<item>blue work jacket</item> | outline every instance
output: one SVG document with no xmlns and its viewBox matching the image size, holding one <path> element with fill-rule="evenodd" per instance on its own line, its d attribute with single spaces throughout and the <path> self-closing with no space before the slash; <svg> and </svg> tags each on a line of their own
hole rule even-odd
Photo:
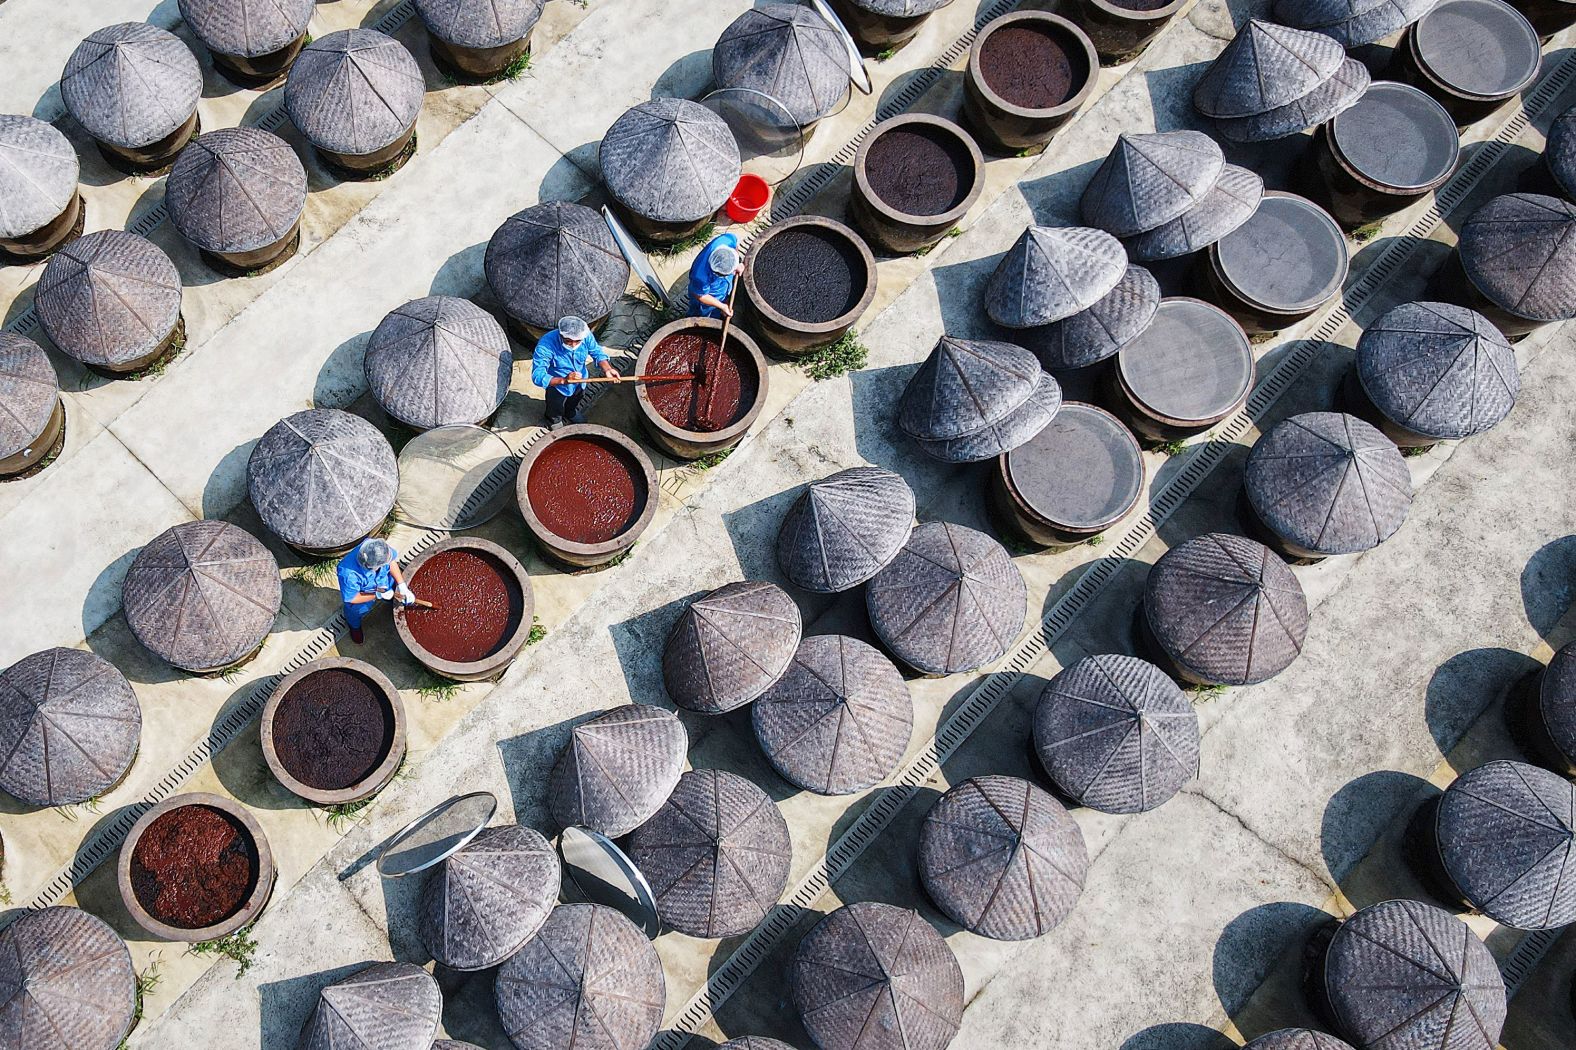
<svg viewBox="0 0 1576 1050">
<path fill-rule="evenodd" d="M 357 560 L 359 545 L 340 559 L 337 568 L 337 577 L 342 599 L 347 604 L 360 594 L 394 590 L 395 583 L 391 569 L 392 565 L 398 562 L 400 553 L 391 547 L 394 561 L 374 569 L 363 569 Z"/>
<path fill-rule="evenodd" d="M 549 331 L 538 340 L 533 353 L 532 366 L 532 382 L 540 388 L 547 389 L 551 378 L 564 378 L 577 371 L 583 376 L 589 375 L 587 359 L 597 362 L 608 361 L 608 355 L 597 341 L 594 334 L 590 334 L 573 350 L 566 347 L 559 332 L 555 329 Z M 584 388 L 584 383 L 562 384 L 557 389 L 566 396 L 571 396 Z"/>
<path fill-rule="evenodd" d="M 710 295 L 726 303 L 736 278 L 735 274 L 717 274 L 710 267 L 710 255 L 714 248 L 724 245 L 737 248 L 739 243 L 738 235 L 731 233 L 723 233 L 712 239 L 701 251 L 691 266 L 688 285 L 691 316 L 719 318 L 723 315 L 715 308 L 706 306 L 700 302 L 700 295 Z"/>
</svg>

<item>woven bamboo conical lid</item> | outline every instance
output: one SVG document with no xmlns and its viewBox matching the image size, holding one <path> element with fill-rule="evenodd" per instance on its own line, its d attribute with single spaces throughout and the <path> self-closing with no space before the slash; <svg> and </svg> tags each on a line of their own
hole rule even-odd
<svg viewBox="0 0 1576 1050">
<path fill-rule="evenodd" d="M 130 767 L 140 744 L 141 714 L 137 698 L 127 680 L 112 664 L 92 653 L 75 649 L 53 648 L 29 655 L 0 674 L 0 789 L 30 806 L 55 806 L 81 803 L 97 797 L 118 782 Z"/>
<path fill-rule="evenodd" d="M 366 28 L 333 32 L 306 45 L 292 65 L 285 88 L 285 105 L 292 121 L 316 147 L 339 154 L 366 155 L 391 145 L 411 128 L 420 112 L 426 87 L 420 68 L 407 49 L 394 38 Z"/>
<path fill-rule="evenodd" d="M 781 104 L 800 126 L 807 126 L 836 110 L 850 90 L 849 60 L 842 36 L 808 5 L 767 1 L 744 12 L 725 29 L 712 50 L 713 79 L 720 88 L 752 90 L 767 95 Z"/>
<path fill-rule="evenodd" d="M 251 453 L 247 471 L 249 496 L 265 525 L 286 542 L 303 548 L 329 550 L 355 543 L 380 526 L 394 506 L 400 476 L 392 449 L 379 431 L 362 418 L 336 409 L 311 409 L 286 417 L 267 431 Z"/>
<path fill-rule="evenodd" d="M 484 422 L 495 413 L 508 393 L 514 360 L 505 331 L 492 316 L 468 300 L 447 296 L 428 296 L 406 303 L 387 314 L 368 340 L 363 367 L 373 396 L 392 417 L 418 430 L 451 424 Z"/>
<path fill-rule="evenodd" d="M 897 424 L 911 436 L 924 441 L 943 441 L 975 434 L 989 425 L 1003 421 L 1032 397 L 1043 376 L 1035 357 L 1021 346 L 1000 341 L 963 340 L 944 335 L 908 381 L 898 406 Z"/>
<path fill-rule="evenodd" d="M 437 961 L 454 970 L 473 971 L 499 965 L 539 930 L 559 898 L 561 870 L 558 856 L 546 839 L 535 830 L 517 824 L 485 829 L 448 857 L 423 887 L 419 925 L 422 939 Z"/>
<path fill-rule="evenodd" d="M 78 194 L 79 164 L 74 148 L 64 135 L 48 123 L 27 116 L 0 114 L 0 238 L 15 239 L 34 233 L 60 216 Z"/>
<path fill-rule="evenodd" d="M 23 451 L 42 435 L 60 402 L 58 378 L 46 353 L 30 339 L 8 332 L 0 332 L 0 460 Z"/>
<path fill-rule="evenodd" d="M 688 737 L 682 722 L 670 711 L 643 703 L 620 706 L 575 726 L 552 771 L 548 786 L 548 805 L 560 827 L 586 826 L 611 838 L 621 837 L 648 820 L 668 798 L 679 781 L 687 755 Z"/>
<path fill-rule="evenodd" d="M 693 222 L 709 217 L 725 203 L 739 177 L 741 166 L 738 144 L 727 122 L 702 105 L 684 99 L 656 98 L 627 110 L 607 131 L 600 146 L 600 168 L 606 188 L 617 201 L 640 216 L 656 222 Z"/>
<path fill-rule="evenodd" d="M 178 36 L 145 22 L 126 22 L 98 29 L 82 41 L 67 60 L 60 82 L 61 98 L 74 118 L 95 138 L 129 150 L 147 146 L 175 133 L 192 117 L 202 92 L 202 74 L 196 58 Z"/>
<path fill-rule="evenodd" d="M 126 943 L 105 921 L 75 907 L 52 907 L 24 913 L 0 933 L 0 1050 L 116 1050 L 133 1025 L 139 1001 L 137 978 Z"/>
<path fill-rule="evenodd" d="M 219 129 L 196 137 L 177 157 L 166 180 L 165 198 L 173 222 L 184 237 L 203 250 L 231 253 L 246 252 L 269 246 L 285 238 L 299 218 L 305 203 L 307 184 L 305 171 L 293 148 L 276 135 L 252 127 Z"/>
<path fill-rule="evenodd" d="M 1195 86 L 1193 100 L 1196 108 L 1204 115 L 1217 118 L 1245 117 L 1263 113 L 1308 95 L 1335 74 L 1347 57 L 1341 45 L 1324 34 L 1291 28 L 1255 18 L 1243 25 Z"/>
<path fill-rule="evenodd" d="M 229 55 L 252 58 L 268 55 L 285 47 L 305 33 L 315 8 L 315 0 L 179 0 L 180 15 L 196 36 L 212 50 Z"/>
<path fill-rule="evenodd" d="M 88 365 L 115 368 L 147 357 L 169 336 L 181 318 L 182 286 L 178 271 L 167 255 L 152 241 L 119 229 L 88 233 L 65 246 L 50 259 L 36 287 L 35 304 L 40 321 L 52 341 L 67 355 Z"/>
<path fill-rule="evenodd" d="M 1472 214 L 1461 231 L 1458 248 L 1460 260 L 1471 282 L 1491 301 L 1516 316 L 1543 321 L 1562 320 L 1576 315 L 1576 204 L 1537 194 L 1515 193 L 1495 197 Z"/>
<path fill-rule="evenodd" d="M 442 995 L 436 980 L 422 968 L 406 962 L 384 962 L 375 964 L 325 987 L 299 1038 L 296 1050 L 336 1050 L 365 1047 L 380 1050 L 431 1050 L 442 1012 Z"/>
<path fill-rule="evenodd" d="M 1196 205 L 1171 222 L 1124 241 L 1126 249 L 1133 260 L 1145 262 L 1178 257 L 1208 247 L 1240 226 L 1254 214 L 1264 194 L 1263 178 L 1248 169 L 1227 164 L 1220 178 L 1210 192 Z"/>
<path fill-rule="evenodd" d="M 1021 330 L 1016 334 L 1023 346 L 1035 353 L 1043 367 L 1050 371 L 1082 368 L 1112 357 L 1147 328 L 1157 312 L 1162 296 L 1159 284 L 1147 269 L 1130 265 L 1121 281 L 1107 295 L 1085 310 L 1044 327 Z"/>
<path fill-rule="evenodd" d="M 1365 393 L 1385 417 L 1414 432 L 1441 439 L 1459 439 L 1488 430 L 1508 414 L 1520 389 L 1514 352 L 1498 329 L 1478 312 L 1448 303 L 1414 302 L 1391 309 L 1366 328 L 1357 345 L 1357 373 Z"/>
<path fill-rule="evenodd" d="M 681 707 L 709 714 L 719 714 L 751 703 L 782 676 L 800 641 L 802 626 L 798 605 L 781 588 L 766 582 L 748 581 L 728 584 L 691 603 L 670 632 L 663 655 L 664 684 L 671 699 Z"/>
<path fill-rule="evenodd" d="M 915 509 L 915 495 L 901 476 L 881 468 L 864 466 L 849 468 L 809 484 L 788 511 L 778 535 L 777 552 L 779 566 L 793 584 L 824 594 L 846 590 L 868 580 L 895 557 L 912 532 Z"/>
<path fill-rule="evenodd" d="M 553 328 L 564 316 L 577 316 L 592 322 L 608 314 L 629 284 L 630 270 L 600 212 L 574 202 L 548 202 L 518 212 L 503 223 L 488 242 L 484 262 L 487 283 L 511 317 L 528 326 L 544 330 Z"/>
<path fill-rule="evenodd" d="M 416 0 L 415 7 L 424 24 L 433 35 L 452 45 L 465 48 L 488 49 L 510 45 L 528 36 L 541 17 L 546 0 Z"/>
<path fill-rule="evenodd" d="M 1123 133 L 1087 185 L 1081 199 L 1082 217 L 1087 224 L 1123 238 L 1147 231 L 1176 219 L 1204 198 L 1219 179 L 1226 161 L 1218 143 L 1200 131 L 1179 130 L 1146 134 Z"/>
<path fill-rule="evenodd" d="M 1112 290 L 1125 274 L 1129 259 L 1120 241 L 1103 230 L 1086 227 L 1054 227 L 1030 226 L 1008 251 L 990 278 L 985 294 L 985 310 L 994 322 L 1013 329 L 1049 324 L 1090 307 Z"/>
</svg>

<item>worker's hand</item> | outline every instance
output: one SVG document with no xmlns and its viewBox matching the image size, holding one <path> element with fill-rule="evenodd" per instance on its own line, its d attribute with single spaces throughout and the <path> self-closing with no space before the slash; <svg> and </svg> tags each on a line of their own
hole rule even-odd
<svg viewBox="0 0 1576 1050">
<path fill-rule="evenodd" d="M 401 584 L 397 589 L 398 596 L 401 602 L 406 605 L 412 605 L 415 601 L 415 596 L 411 590 L 407 585 Z"/>
<path fill-rule="evenodd" d="M 570 384 L 577 382 L 583 379 L 584 377 L 580 371 L 573 371 L 562 382 Z"/>
<path fill-rule="evenodd" d="M 392 600 L 396 593 L 392 590 L 384 590 L 376 593 L 376 595 L 379 599 L 386 600 Z"/>
<path fill-rule="evenodd" d="M 725 317 L 732 318 L 734 313 L 733 308 L 728 304 L 724 302 L 719 302 L 716 307 Z"/>
<path fill-rule="evenodd" d="M 620 373 L 607 361 L 601 361 L 600 366 L 603 376 L 607 378 L 613 378 L 618 377 Z"/>
<path fill-rule="evenodd" d="M 740 261 L 733 271 L 735 275 L 742 275 L 745 270 L 745 266 L 741 255 L 741 259 Z"/>
</svg>

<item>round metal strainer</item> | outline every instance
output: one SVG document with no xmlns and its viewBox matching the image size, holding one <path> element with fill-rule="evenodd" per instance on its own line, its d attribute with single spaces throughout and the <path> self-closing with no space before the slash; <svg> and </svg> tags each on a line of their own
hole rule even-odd
<svg viewBox="0 0 1576 1050">
<path fill-rule="evenodd" d="M 475 528 L 496 516 L 510 498 L 519 460 L 507 442 L 493 431 L 472 424 L 452 424 L 428 430 L 411 439 L 400 452 L 398 459 L 400 482 L 395 511 L 400 520 L 419 527 L 452 532 Z"/>
</svg>

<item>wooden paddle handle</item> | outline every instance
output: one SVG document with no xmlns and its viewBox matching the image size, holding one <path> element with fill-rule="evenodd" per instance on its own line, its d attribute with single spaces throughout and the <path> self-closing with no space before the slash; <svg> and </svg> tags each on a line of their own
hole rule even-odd
<svg viewBox="0 0 1576 1050">
<path fill-rule="evenodd" d="M 693 374 L 651 374 L 645 375 L 602 377 L 589 377 L 581 380 L 573 381 L 579 383 L 616 383 L 666 381 L 685 381 L 694 379 Z"/>
</svg>

